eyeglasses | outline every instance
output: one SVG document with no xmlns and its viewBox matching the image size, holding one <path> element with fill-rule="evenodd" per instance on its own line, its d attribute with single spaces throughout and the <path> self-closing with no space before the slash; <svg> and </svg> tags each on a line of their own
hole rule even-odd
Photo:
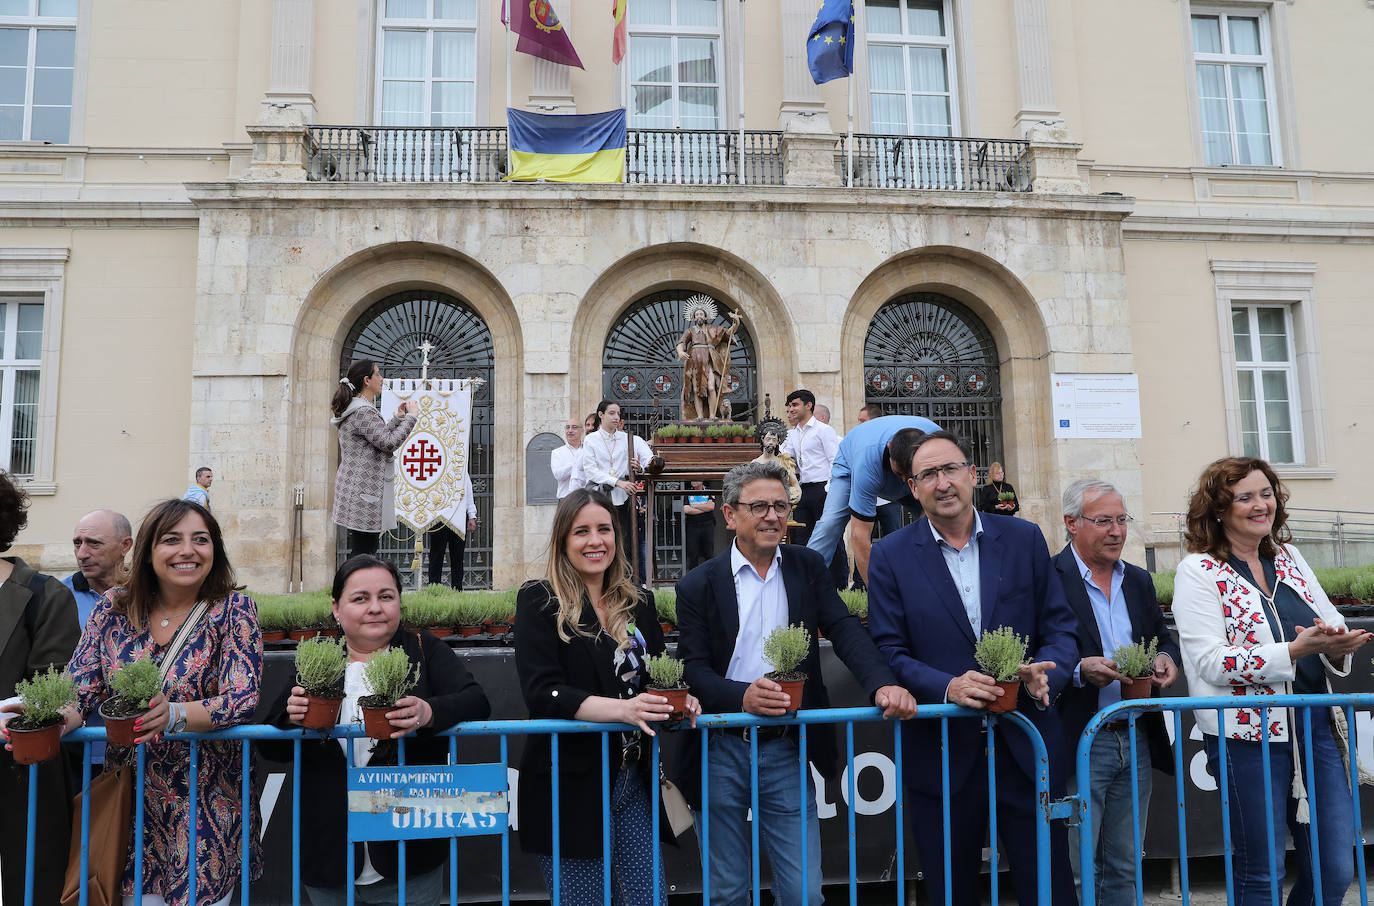
<svg viewBox="0 0 1374 906">
<path fill-rule="evenodd" d="M 790 502 L 784 501 L 771 502 L 765 501 L 756 501 L 746 502 L 742 501 L 736 506 L 747 510 L 756 518 L 765 518 L 771 510 L 779 517 L 784 519 L 792 509 Z"/>
<path fill-rule="evenodd" d="M 911 479 L 918 485 L 929 485 L 935 482 L 938 476 L 942 474 L 948 479 L 953 480 L 967 469 L 970 463 L 966 461 L 946 463 L 940 466 L 923 470 L 915 474 Z"/>
<path fill-rule="evenodd" d="M 1121 527 L 1127 526 L 1132 520 L 1128 515 L 1121 515 L 1116 517 L 1104 516 L 1094 518 L 1090 518 L 1082 516 L 1077 517 L 1078 520 L 1091 523 L 1098 528 L 1104 530 L 1108 529 L 1114 524 Z"/>
</svg>

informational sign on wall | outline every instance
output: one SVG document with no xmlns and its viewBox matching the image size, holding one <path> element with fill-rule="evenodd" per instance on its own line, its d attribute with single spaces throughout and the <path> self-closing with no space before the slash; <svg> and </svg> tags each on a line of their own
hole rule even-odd
<svg viewBox="0 0 1374 906">
<path fill-rule="evenodd" d="M 506 767 L 500 764 L 462 764 L 351 768 L 348 775 L 348 838 L 350 842 L 428 838 L 503 833 L 508 820 L 508 795 Z"/>
<path fill-rule="evenodd" d="M 1138 374 L 1052 374 L 1052 399 L 1055 439 L 1103 439 L 1138 438 L 1142 437 Z"/>
</svg>

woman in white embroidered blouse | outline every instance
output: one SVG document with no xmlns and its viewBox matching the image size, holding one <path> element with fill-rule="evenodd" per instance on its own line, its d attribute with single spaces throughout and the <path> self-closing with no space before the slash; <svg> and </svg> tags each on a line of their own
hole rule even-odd
<svg viewBox="0 0 1374 906">
<path fill-rule="evenodd" d="M 1352 653 L 1370 640 L 1370 632 L 1347 629 L 1286 530 L 1286 492 L 1272 468 L 1261 459 L 1233 457 L 1216 461 L 1205 469 L 1189 504 L 1187 541 L 1190 553 L 1177 568 L 1173 606 L 1191 695 L 1321 694 L 1332 691 L 1328 677 L 1349 674 Z M 1271 904 L 1271 884 L 1283 885 L 1286 829 L 1292 832 L 1298 855 L 1298 876 L 1289 904 L 1313 904 L 1312 810 L 1320 810 L 1319 862 L 1324 906 L 1339 905 L 1353 877 L 1353 806 L 1345 759 L 1347 734 L 1341 709 L 1268 709 L 1266 727 L 1260 707 L 1227 708 L 1220 728 L 1214 710 L 1196 712 L 1212 777 L 1219 777 L 1219 732 L 1225 733 L 1230 815 L 1238 905 Z M 1264 773 L 1262 741 L 1269 739 L 1270 772 Z M 1312 764 L 1302 754 L 1310 725 Z M 1274 813 L 1265 813 L 1266 785 Z M 1270 881 L 1271 850 L 1278 877 Z"/>
</svg>

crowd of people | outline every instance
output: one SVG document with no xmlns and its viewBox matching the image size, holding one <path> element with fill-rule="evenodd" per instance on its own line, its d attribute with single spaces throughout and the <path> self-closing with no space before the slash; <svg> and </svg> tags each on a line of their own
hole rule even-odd
<svg viewBox="0 0 1374 906">
<path fill-rule="evenodd" d="M 1285 832 L 1299 850 L 1293 903 L 1339 904 L 1355 871 L 1347 728 L 1340 708 L 1269 708 L 1267 724 L 1245 696 L 1327 692 L 1371 634 L 1346 627 L 1288 532 L 1285 486 L 1265 461 L 1231 456 L 1205 467 L 1188 506 L 1188 554 L 1177 570 L 1173 605 L 1178 637 L 1166 626 L 1148 573 L 1121 558 L 1131 521 L 1120 489 L 1088 476 L 1063 491 L 1064 548 L 1053 556 L 1038 526 L 1012 516 L 1019 506 L 998 468 L 991 509 L 979 505 L 978 473 L 966 441 L 926 419 L 870 413 L 842 439 L 817 415 L 814 397 L 802 390 L 788 397 L 787 455 L 800 471 L 801 501 L 792 503 L 786 465 L 764 457 L 725 474 L 717 507 L 733 537 L 726 549 L 689 569 L 677 585 L 678 650 L 689 688 L 685 725 L 704 712 L 773 716 L 830 706 L 817 645 L 806 653 L 800 703 L 765 675 L 764 638 L 792 623 L 824 638 L 882 717 L 901 721 L 906 810 L 931 902 L 980 903 L 979 869 L 992 809 L 1018 901 L 1036 901 L 1034 759 L 1023 734 L 995 732 L 996 792 L 989 791 L 984 721 L 950 721 L 911 720 L 919 706 L 949 703 L 980 711 L 1010 695 L 1049 748 L 1051 796 L 1065 795 L 1078 736 L 1094 714 L 1121 698 L 1127 677 L 1112 656 L 1122 645 L 1145 641 L 1157 652 L 1147 677 L 1154 695 L 1186 674 L 1193 695 L 1228 695 L 1236 706 L 1196 714 L 1213 776 L 1225 751 L 1238 903 L 1265 904 L 1284 877 Z M 113 670 L 142 657 L 159 663 L 162 687 L 135 729 L 146 769 L 142 878 L 144 903 L 186 904 L 193 870 L 198 902 L 225 904 L 239 882 L 239 845 L 248 827 L 250 879 L 262 871 L 256 800 L 241 808 L 242 746 L 226 741 L 202 741 L 195 783 L 184 732 L 208 732 L 259 718 L 286 729 L 301 724 L 308 703 L 299 685 L 261 709 L 262 643 L 254 602 L 239 589 L 216 517 L 197 500 L 165 500 L 143 517 L 136 534 L 124 515 L 101 509 L 81 518 L 72 537 L 80 570 L 62 583 L 11 557 L 0 559 L 0 695 L 12 696 L 16 682 L 54 664 L 74 678 L 79 697 L 64 713 L 63 733 L 83 725 L 110 694 Z M 633 581 L 631 447 L 615 403 L 605 401 L 589 421 L 566 424 L 567 445 L 581 456 L 553 455 L 560 490 L 542 575 L 518 591 L 514 658 L 527 715 L 615 725 L 604 785 L 601 736 L 564 735 L 559 746 L 557 828 L 549 737 L 531 736 L 520 755 L 519 836 L 564 904 L 600 903 L 609 858 L 613 904 L 645 904 L 667 895 L 654 848 L 678 842 L 666 814 L 654 841 L 649 740 L 673 714 L 668 699 L 647 689 L 647 660 L 667 650 L 650 592 Z M 385 505 L 379 492 L 366 508 L 336 501 L 335 514 L 356 547 L 335 574 L 330 600 L 349 657 L 338 724 L 352 725 L 370 688 L 364 669 L 384 649 L 401 648 L 420 681 L 387 712 L 391 739 L 310 738 L 302 742 L 301 878 L 315 906 L 345 902 L 350 882 L 361 902 L 395 902 L 403 864 L 408 903 L 440 902 L 446 843 L 413 842 L 402 864 L 394 843 L 355 844 L 354 877 L 347 877 L 345 764 L 396 765 L 403 737 L 407 764 L 443 764 L 449 748 L 435 733 L 492 714 L 486 694 L 451 647 L 427 632 L 401 631 L 401 575 L 372 552 Z M 723 906 L 749 898 L 752 795 L 777 902 L 789 906 L 823 902 L 817 801 L 795 726 L 705 728 L 705 745 L 685 745 L 674 773 L 688 803 L 709 815 L 710 902 Z M 1125 720 L 1103 723 L 1091 750 L 1090 796 L 1097 903 L 1134 903 L 1133 807 L 1145 814 L 1152 769 L 1173 770 L 1164 725 L 1154 713 L 1133 736 Z M 386 423 L 371 404 L 381 386 L 376 367 L 352 367 L 333 406 L 351 484 L 373 489 L 372 470 L 415 426 L 409 403 Z M 41 768 L 36 904 L 56 903 L 66 856 L 68 789 L 60 760 Z M 1029 641 L 1029 656 L 1010 690 L 979 669 L 973 650 L 983 633 L 1007 627 Z M 0 812 L 0 855 L 5 901 L 23 901 L 24 809 Z M 832 571 L 844 529 L 870 601 L 867 628 L 840 601 Z M 1068 828 L 1054 821 L 1049 862 L 1054 903 L 1077 903 Z M 0 473 L 0 551 L 9 548 L 25 524 L 25 492 Z M 835 779 L 841 766 L 835 729 L 814 725 L 804 755 L 820 777 Z M 872 525 L 894 504 L 922 515 L 870 544 Z M 28 779 L 0 756 L 0 787 L 6 802 L 24 802 Z M 136 749 L 110 744 L 101 759 L 109 766 L 131 764 Z M 696 493 L 688 516 L 715 516 L 715 500 Z M 194 789 L 197 822 L 194 864 L 185 841 Z M 795 516 L 806 544 L 783 542 Z M 121 892 L 135 895 L 132 851 Z M 23 711 L 10 697 L 0 703 L 5 720 Z"/>
</svg>

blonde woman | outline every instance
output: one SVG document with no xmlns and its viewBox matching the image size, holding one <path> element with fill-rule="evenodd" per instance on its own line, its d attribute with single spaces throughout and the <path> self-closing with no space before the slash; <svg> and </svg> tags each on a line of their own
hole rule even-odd
<svg viewBox="0 0 1374 906">
<path fill-rule="evenodd" d="M 567 719 L 636 725 L 640 732 L 611 734 L 608 791 L 602 785 L 602 743 L 601 734 L 566 734 L 559 737 L 560 906 L 603 903 L 603 801 L 609 798 L 613 905 L 634 906 L 652 902 L 654 886 L 667 903 L 663 876 L 653 877 L 652 860 L 650 744 L 654 724 L 666 719 L 672 710 L 664 697 L 640 691 L 646 682 L 645 658 L 665 651 L 652 593 L 632 586 L 619 523 L 611 500 L 600 492 L 579 488 L 560 501 L 554 519 L 546 578 L 523 585 L 516 600 L 516 663 L 524 699 L 531 719 Z M 552 768 L 549 736 L 529 738 L 520 764 L 519 831 L 523 850 L 534 853 L 552 890 Z M 693 721 L 700 710 L 695 698 L 688 697 L 688 711 Z M 665 816 L 659 827 L 672 839 Z"/>
</svg>

